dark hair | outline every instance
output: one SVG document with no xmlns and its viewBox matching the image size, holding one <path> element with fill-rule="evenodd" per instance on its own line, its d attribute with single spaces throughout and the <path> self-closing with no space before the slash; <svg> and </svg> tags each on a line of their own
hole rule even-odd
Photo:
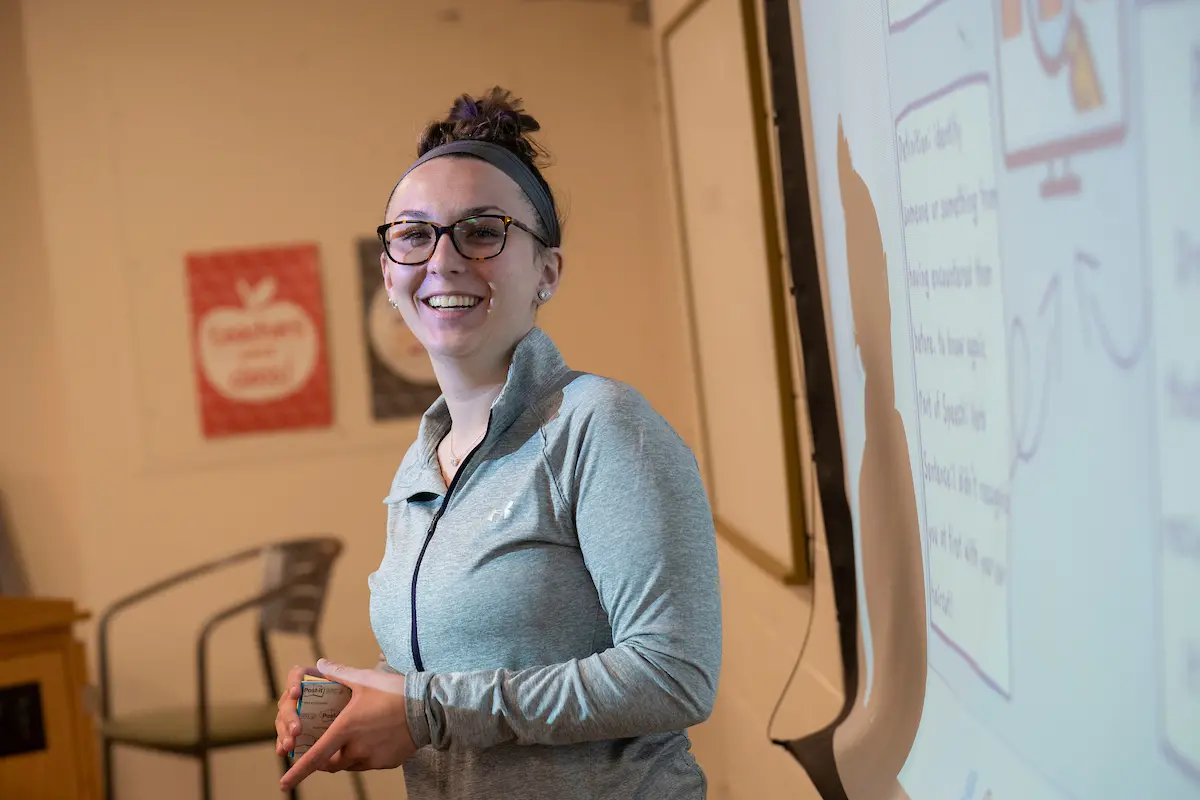
<svg viewBox="0 0 1200 800">
<path fill-rule="evenodd" d="M 462 140 L 484 141 L 504 147 L 523 161 L 546 190 L 551 199 L 561 229 L 564 222 L 555 196 L 540 170 L 549 165 L 549 153 L 530 136 L 542 128 L 535 118 L 524 111 L 522 101 L 510 91 L 497 86 L 480 96 L 473 98 L 467 94 L 458 96 L 444 120 L 430 122 L 419 137 L 417 158 L 445 143 Z M 543 236 L 549 234 L 539 220 L 537 226 Z"/>
</svg>

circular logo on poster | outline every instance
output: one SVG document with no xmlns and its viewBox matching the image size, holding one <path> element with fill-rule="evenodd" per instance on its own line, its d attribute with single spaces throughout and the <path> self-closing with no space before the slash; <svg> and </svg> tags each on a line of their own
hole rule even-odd
<svg viewBox="0 0 1200 800">
<path fill-rule="evenodd" d="M 411 382 L 423 384 L 436 384 L 436 379 L 427 352 L 408 327 L 399 313 L 391 305 L 385 290 L 382 286 L 373 295 L 368 315 L 368 329 L 371 347 L 377 356 L 390 371 Z"/>
</svg>

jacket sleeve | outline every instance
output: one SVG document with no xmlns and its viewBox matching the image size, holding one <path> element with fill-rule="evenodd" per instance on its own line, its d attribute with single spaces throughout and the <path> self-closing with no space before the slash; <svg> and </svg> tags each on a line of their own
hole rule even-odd
<svg viewBox="0 0 1200 800">
<path fill-rule="evenodd" d="M 579 424 L 574 465 L 564 470 L 560 488 L 572 506 L 579 545 L 612 628 L 613 647 L 585 658 L 515 671 L 490 670 L 455 673 L 410 672 L 406 676 L 407 716 L 416 746 L 484 748 L 503 743 L 554 745 L 623 738 L 684 729 L 705 720 L 711 712 L 720 669 L 721 627 L 718 569 L 712 515 L 694 455 L 663 419 L 633 389 L 609 392 Z"/>
</svg>

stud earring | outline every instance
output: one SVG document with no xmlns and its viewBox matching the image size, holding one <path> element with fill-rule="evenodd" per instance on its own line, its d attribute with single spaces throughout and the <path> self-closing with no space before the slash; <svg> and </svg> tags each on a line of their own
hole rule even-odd
<svg viewBox="0 0 1200 800">
<path fill-rule="evenodd" d="M 537 297 L 543 302 L 547 301 L 550 297 L 552 293 L 548 290 L 544 289 L 539 291 Z"/>
<path fill-rule="evenodd" d="M 395 300 L 389 296 L 389 303 L 398 313 L 400 310 Z"/>
</svg>

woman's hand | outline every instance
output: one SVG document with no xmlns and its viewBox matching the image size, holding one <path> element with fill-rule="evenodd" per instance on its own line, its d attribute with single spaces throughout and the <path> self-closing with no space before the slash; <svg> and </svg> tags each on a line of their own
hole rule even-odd
<svg viewBox="0 0 1200 800">
<path fill-rule="evenodd" d="M 314 771 L 337 772 L 343 770 L 391 769 L 401 765 L 416 752 L 407 721 L 404 675 L 372 669 L 366 670 L 347 667 L 321 659 L 317 665 L 317 674 L 347 686 L 352 690 L 351 700 L 325 732 L 282 778 L 280 784 L 282 791 L 290 791 Z M 281 737 L 277 749 L 290 742 L 294 734 L 285 736 L 293 719 L 299 724 L 295 712 L 294 689 L 298 698 L 299 678 L 307 671 L 298 667 L 289 674 L 289 689 L 282 700 L 277 725 Z M 291 698 L 291 716 L 284 713 L 283 706 Z"/>
<path fill-rule="evenodd" d="M 296 707 L 300 696 L 302 678 L 306 675 L 319 675 L 317 667 L 294 666 L 289 672 L 285 690 L 278 703 L 278 710 L 276 719 L 277 741 L 276 751 L 278 756 L 287 756 L 294 748 L 294 739 L 301 729 Z"/>
</svg>

